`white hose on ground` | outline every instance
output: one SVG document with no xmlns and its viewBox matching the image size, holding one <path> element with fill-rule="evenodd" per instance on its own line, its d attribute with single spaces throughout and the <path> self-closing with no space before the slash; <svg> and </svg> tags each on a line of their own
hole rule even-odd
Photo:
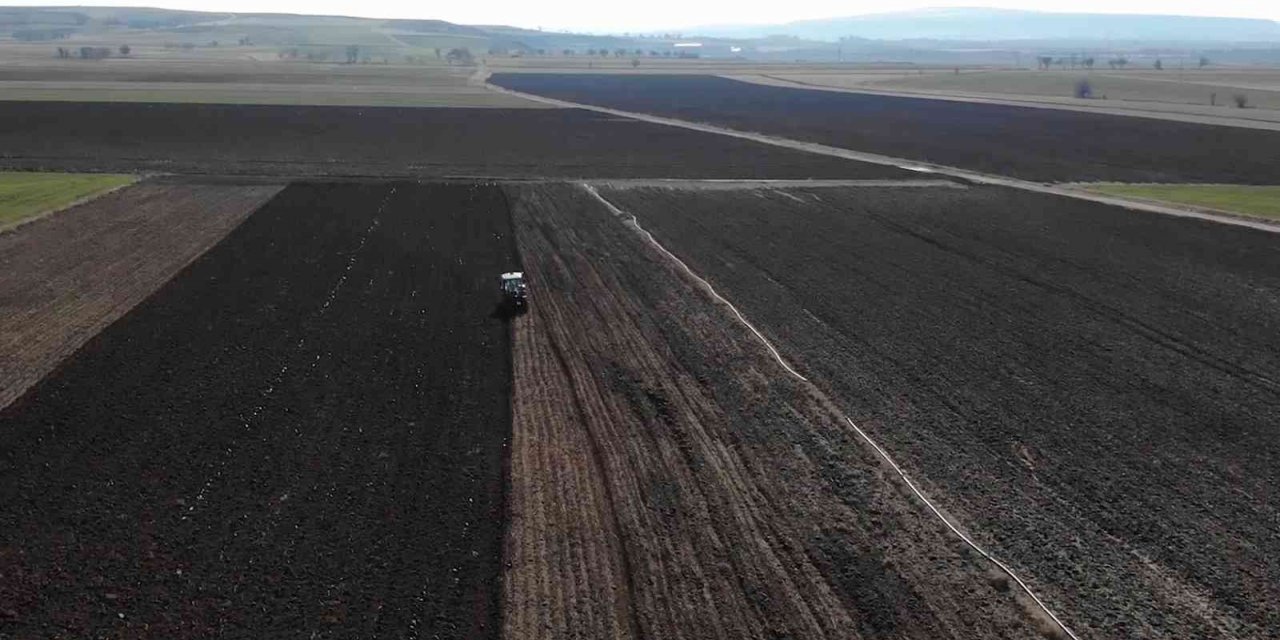
<svg viewBox="0 0 1280 640">
<path fill-rule="evenodd" d="M 896 462 L 889 453 L 846 415 L 840 414 L 862 439 L 894 470 L 907 486 L 944 525 L 968 546 L 995 565 L 1019 586 L 1058 627 L 1073 640 L 1081 640 L 1038 595 L 1011 568 L 973 540 L 950 521 Z M 711 295 L 717 301 L 730 309 L 737 319 L 757 337 L 783 369 L 796 378 L 806 383 L 811 382 L 788 364 L 778 351 L 760 331 L 756 329 L 732 303 L 718 293 L 710 283 L 696 273 L 682 260 L 666 248 L 649 232 L 640 225 L 636 216 L 620 209 L 604 197 L 589 183 L 580 183 L 585 190 L 618 217 L 629 223 L 655 247 L 675 263 Z"/>
</svg>

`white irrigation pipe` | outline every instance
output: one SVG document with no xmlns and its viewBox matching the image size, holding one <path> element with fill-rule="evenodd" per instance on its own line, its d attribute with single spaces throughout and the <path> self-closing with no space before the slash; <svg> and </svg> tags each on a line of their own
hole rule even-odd
<svg viewBox="0 0 1280 640">
<path fill-rule="evenodd" d="M 616 215 L 622 218 L 630 218 L 629 222 L 657 248 L 682 268 L 686 273 L 697 281 L 715 298 L 724 303 L 749 330 L 762 342 L 775 358 L 789 373 L 803 381 L 808 382 L 806 378 L 784 361 L 780 354 L 766 338 L 731 304 L 716 292 L 709 282 L 697 275 L 689 266 L 659 243 L 650 233 L 642 228 L 634 215 L 623 212 L 602 196 L 598 192 L 591 184 L 582 183 L 583 188 L 603 204 Z"/>
<path fill-rule="evenodd" d="M 849 417 L 841 412 L 841 415 L 862 439 L 873 448 L 886 463 L 893 469 L 909 488 L 942 523 L 972 549 L 994 564 L 1014 581 L 1059 628 L 1073 640 L 1081 640 L 1038 595 L 1007 565 L 977 543 L 952 523 L 915 483 L 887 452 Z M 810 381 L 789 365 L 777 350 L 743 315 L 734 305 L 716 291 L 709 282 L 695 273 L 687 264 L 657 241 L 655 237 L 640 225 L 636 216 L 623 211 L 598 193 L 594 187 L 587 183 L 581 183 L 582 187 L 617 216 L 628 221 L 661 252 L 677 264 L 716 300 L 730 309 L 740 322 L 750 330 L 767 348 L 780 366 L 797 379 L 806 382 Z"/>
</svg>

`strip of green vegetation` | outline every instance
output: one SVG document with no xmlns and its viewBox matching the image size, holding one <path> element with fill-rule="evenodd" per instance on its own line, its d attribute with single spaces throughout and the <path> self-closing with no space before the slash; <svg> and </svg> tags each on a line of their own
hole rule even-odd
<svg viewBox="0 0 1280 640">
<path fill-rule="evenodd" d="M 79 200 L 128 184 L 136 180 L 135 176 L 107 174 L 77 174 L 18 172 L 0 172 L 0 229 L 8 228 L 26 219 L 51 211 L 59 209 Z"/>
<path fill-rule="evenodd" d="M 1105 194 L 1208 208 L 1228 212 L 1280 220 L 1280 186 L 1204 185 L 1148 185 L 1126 184 L 1087 185 L 1089 190 Z"/>
</svg>

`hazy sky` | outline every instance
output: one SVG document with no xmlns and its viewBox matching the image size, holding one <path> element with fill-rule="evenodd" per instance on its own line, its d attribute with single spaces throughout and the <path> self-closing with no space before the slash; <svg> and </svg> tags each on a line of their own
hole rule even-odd
<svg viewBox="0 0 1280 640">
<path fill-rule="evenodd" d="M 526 27 L 618 32 L 674 28 L 708 24 L 768 23 L 928 7 L 955 6 L 983 6 L 1053 11 L 1236 16 L 1280 20 L 1280 2 L 1269 0 L 1055 0 L 874 0 L 853 2 L 839 0 L 643 0 L 636 2 L 597 0 L 473 0 L 458 2 L 423 2 L 419 0 L 311 0 L 306 2 L 288 0 L 75 0 L 68 2 L 43 0 L 0 0 L 0 4 L 48 5 L 53 4 L 114 6 L 127 5 L 215 11 L 270 12 L 349 15 L 391 18 L 437 18 L 465 24 L 504 24 Z"/>
</svg>

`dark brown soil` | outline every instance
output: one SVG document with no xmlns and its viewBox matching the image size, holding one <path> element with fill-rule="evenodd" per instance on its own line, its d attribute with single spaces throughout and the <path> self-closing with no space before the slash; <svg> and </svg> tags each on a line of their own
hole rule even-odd
<svg viewBox="0 0 1280 640">
<path fill-rule="evenodd" d="M 530 638 L 1037 638 L 1043 627 L 985 561 L 973 553 L 922 508 L 870 448 L 861 442 L 823 393 L 790 377 L 732 315 L 579 185 L 511 187 L 513 216 L 524 264 L 535 286 L 529 313 L 515 321 L 510 520 L 504 579 L 505 637 L 515 640 Z"/>
<path fill-rule="evenodd" d="M 846 178 L 903 177 L 903 171 L 578 110 L 555 109 L 377 108 L 351 107 L 35 102 L 0 102 L 0 168 L 303 176 L 456 176 Z"/>
<path fill-rule="evenodd" d="M 17 638 L 400 637 L 492 638 L 499 634 L 498 582 L 504 513 L 503 455 L 509 432 L 510 359 L 507 326 L 494 316 L 496 273 L 518 267 L 504 196 L 495 186 L 399 184 L 289 187 L 144 303 L 90 341 L 51 375 L 0 414 L 0 636 Z"/>
<path fill-rule="evenodd" d="M 1280 628 L 1280 538 L 1276 537 L 1280 407 L 1280 331 L 1280 247 L 1269 233 L 995 188 L 929 190 L 875 189 L 701 193 L 635 189 L 606 192 L 730 298 L 812 379 L 885 444 L 966 527 L 1025 573 L 1082 637 L 1267 638 Z"/>
<path fill-rule="evenodd" d="M 687 75 L 549 74 L 495 74 L 491 81 L 507 88 L 581 103 L 674 117 L 857 150 L 1045 182 L 1109 181 L 1146 182 L 1275 183 L 1280 175 L 1280 132 L 1266 131 L 1059 110 L 837 92 L 760 85 L 716 77 Z"/>
<path fill-rule="evenodd" d="M 148 181 L 26 224 L 19 229 L 0 235 L 0 409 L 12 401 L 79 347 L 169 280 L 173 275 L 221 239 L 245 217 L 281 189 L 281 185 L 189 185 Z"/>
</svg>

